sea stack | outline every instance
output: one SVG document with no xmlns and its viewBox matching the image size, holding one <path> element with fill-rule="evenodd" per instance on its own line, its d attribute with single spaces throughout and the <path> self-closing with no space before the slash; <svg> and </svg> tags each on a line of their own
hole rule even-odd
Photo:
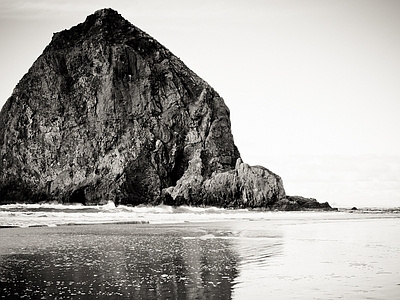
<svg viewBox="0 0 400 300">
<path fill-rule="evenodd" d="M 242 161 L 231 132 L 229 110 L 218 93 L 167 49 L 150 36 L 130 23 L 113 9 L 102 9 L 87 17 L 83 23 L 55 34 L 50 43 L 18 84 L 2 109 L 0 115 L 0 203 L 36 203 L 46 201 L 56 201 L 62 203 L 104 204 L 112 200 L 115 204 L 136 205 L 140 204 L 203 205 L 238 208 L 243 207 L 274 209 L 330 208 L 329 203 L 320 204 L 314 199 L 286 196 L 281 178 L 264 167 L 250 166 Z"/>
</svg>

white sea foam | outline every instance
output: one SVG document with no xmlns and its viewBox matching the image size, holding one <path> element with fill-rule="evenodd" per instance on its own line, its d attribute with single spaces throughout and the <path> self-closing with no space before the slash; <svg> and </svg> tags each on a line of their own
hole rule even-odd
<svg viewBox="0 0 400 300">
<path fill-rule="evenodd" d="M 141 205 L 133 207 L 121 205 L 116 206 L 112 201 L 104 205 L 94 206 L 85 206 L 80 204 L 68 205 L 64 205 L 56 203 L 34 204 L 13 204 L 0 206 L 0 227 L 58 226 L 63 225 L 112 223 L 141 223 L 162 224 L 192 222 L 207 222 L 237 220 L 290 220 L 290 222 L 303 222 L 310 219 L 310 215 L 314 219 L 331 219 L 356 218 L 360 216 L 360 213 L 328 212 L 321 213 L 309 212 L 285 212 L 253 211 L 245 209 L 227 209 L 211 207 L 194 207 L 188 206 L 174 207 L 165 205 L 151 206 Z M 374 217 L 373 213 L 370 218 Z"/>
</svg>

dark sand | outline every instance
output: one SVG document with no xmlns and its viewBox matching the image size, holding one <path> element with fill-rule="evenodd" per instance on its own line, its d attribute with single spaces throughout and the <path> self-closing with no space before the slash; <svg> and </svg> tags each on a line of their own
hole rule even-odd
<svg viewBox="0 0 400 300">
<path fill-rule="evenodd" d="M 227 239 L 207 238 L 207 232 L 195 227 L 188 226 L 116 225 L 69 226 L 50 228 L 13 228 L 0 230 L 0 297 L 7 299 L 123 299 L 230 299 L 233 281 L 237 275 L 238 256 L 233 252 Z"/>
</svg>

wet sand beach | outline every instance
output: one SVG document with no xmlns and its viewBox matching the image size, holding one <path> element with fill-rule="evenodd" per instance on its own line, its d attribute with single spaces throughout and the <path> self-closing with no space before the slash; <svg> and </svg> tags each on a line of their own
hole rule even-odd
<svg viewBox="0 0 400 300">
<path fill-rule="evenodd" d="M 343 215 L 338 219 L 324 213 L 290 214 L 275 214 L 269 219 L 259 219 L 255 213 L 250 213 L 247 219 L 226 220 L 214 222 L 187 222 L 176 224 L 111 224 L 18 228 L 4 228 L 0 230 L 0 298 L 5 299 L 211 299 L 314 299 L 398 299 L 400 292 L 400 220 L 397 216 L 373 215 L 364 216 Z"/>
</svg>

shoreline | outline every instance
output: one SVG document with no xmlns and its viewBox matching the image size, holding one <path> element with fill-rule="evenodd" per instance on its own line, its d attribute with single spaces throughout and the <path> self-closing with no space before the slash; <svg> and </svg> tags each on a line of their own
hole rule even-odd
<svg viewBox="0 0 400 300">
<path fill-rule="evenodd" d="M 175 209 L 168 207 L 143 207 L 134 211 L 130 211 L 114 209 L 93 211 L 89 212 L 78 209 L 72 209 L 68 212 L 56 209 L 51 211 L 47 209 L 43 211 L 38 210 L 32 211 L 0 210 L 0 229 L 61 227 L 82 226 L 107 225 L 137 225 L 144 224 L 153 225 L 218 222 L 241 221 L 265 221 L 276 222 L 289 221 L 293 222 L 302 221 L 306 221 L 314 218 L 327 221 L 337 221 L 353 219 L 379 219 L 400 218 L 400 210 L 396 209 L 360 209 L 356 210 L 346 209 L 339 209 L 335 211 L 308 210 L 306 211 L 270 211 L 248 210 L 235 210 L 193 209 L 189 207 L 184 209 Z"/>
</svg>

